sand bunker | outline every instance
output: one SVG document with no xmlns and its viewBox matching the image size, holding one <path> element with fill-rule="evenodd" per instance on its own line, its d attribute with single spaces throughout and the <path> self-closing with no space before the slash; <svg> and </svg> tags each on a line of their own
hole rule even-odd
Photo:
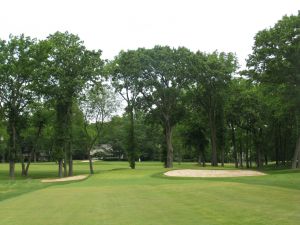
<svg viewBox="0 0 300 225">
<path fill-rule="evenodd" d="M 44 183 L 57 182 L 62 182 L 69 181 L 82 180 L 88 177 L 88 175 L 77 175 L 79 176 L 74 176 L 62 178 L 54 179 L 44 179 L 40 181 Z"/>
<path fill-rule="evenodd" d="M 197 170 L 185 169 L 183 170 L 174 170 L 163 173 L 167 176 L 182 177 L 232 177 L 251 176 L 259 176 L 266 175 L 266 174 L 261 172 L 249 170 Z"/>
<path fill-rule="evenodd" d="M 88 160 L 83 160 L 80 162 L 84 163 L 88 163 L 90 161 Z M 92 162 L 95 162 L 100 160 L 92 160 Z"/>
</svg>

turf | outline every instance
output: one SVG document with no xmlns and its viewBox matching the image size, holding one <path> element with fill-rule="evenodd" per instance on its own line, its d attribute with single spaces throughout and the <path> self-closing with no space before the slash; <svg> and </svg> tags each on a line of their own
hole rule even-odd
<svg viewBox="0 0 300 225">
<path fill-rule="evenodd" d="M 87 225 L 92 224 L 123 225 L 160 225 L 179 225 L 197 224 L 202 225 L 233 224 L 290 225 L 298 224 L 300 219 L 300 171 L 286 170 L 267 170 L 268 175 L 261 177 L 219 178 L 170 178 L 163 175 L 164 170 L 160 163 L 139 163 L 136 170 L 128 169 L 127 162 L 96 162 L 95 167 L 96 174 L 83 181 L 72 182 L 61 184 L 44 184 L 40 182 L 40 178 L 55 177 L 57 172 L 57 166 L 53 163 L 46 163 L 34 164 L 30 169 L 30 179 L 25 179 L 17 176 L 15 181 L 9 181 L 7 177 L 8 165 L 0 165 L 0 224 L 30 225 L 35 224 L 45 225 L 50 224 L 58 224 Z M 76 174 L 88 174 L 88 164 L 76 162 L 74 166 Z M 176 164 L 175 168 L 200 168 L 196 165 L 191 163 L 184 163 L 180 165 Z M 227 169 L 233 169 L 229 165 Z"/>
</svg>

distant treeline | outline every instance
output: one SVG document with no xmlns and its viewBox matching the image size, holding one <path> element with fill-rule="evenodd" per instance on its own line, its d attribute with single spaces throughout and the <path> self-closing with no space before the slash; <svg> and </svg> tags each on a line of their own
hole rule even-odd
<svg viewBox="0 0 300 225">
<path fill-rule="evenodd" d="M 252 54 L 247 58 L 247 70 L 242 71 L 238 70 L 238 61 L 234 53 L 191 51 L 185 47 L 173 48 L 166 46 L 156 46 L 150 49 L 140 48 L 136 50 L 121 51 L 112 61 L 102 59 L 100 50 L 88 50 L 78 36 L 68 33 L 56 32 L 44 40 L 37 40 L 24 35 L 16 36 L 11 35 L 8 40 L 0 40 L 0 153 L 3 162 L 9 162 L 9 175 L 13 178 L 15 174 L 15 162 L 22 162 L 22 175 L 27 176 L 31 161 L 50 160 L 58 162 L 59 176 L 73 176 L 73 159 L 89 158 L 91 174 L 93 170 L 91 151 L 97 146 L 105 145 L 111 147 L 108 159 L 128 159 L 130 167 L 134 169 L 136 160 L 161 160 L 167 168 L 173 167 L 173 160 L 180 161 L 191 160 L 199 162 L 203 167 L 209 161 L 213 167 L 231 162 L 237 167 L 262 167 L 272 161 L 278 165 L 290 165 L 294 168 L 300 168 L 300 87 L 300 14 L 289 16 L 285 16 L 272 27 L 256 33 Z M 122 116 L 116 116 L 119 112 L 124 112 Z"/>
</svg>

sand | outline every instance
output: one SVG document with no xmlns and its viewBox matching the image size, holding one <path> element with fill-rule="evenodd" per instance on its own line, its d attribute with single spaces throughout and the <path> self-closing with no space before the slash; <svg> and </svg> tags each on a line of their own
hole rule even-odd
<svg viewBox="0 0 300 225">
<path fill-rule="evenodd" d="M 44 179 L 40 181 L 44 183 L 57 182 L 62 182 L 69 181 L 82 180 L 88 177 L 88 175 L 77 175 L 79 176 L 74 176 L 62 178 L 54 179 Z"/>
<path fill-rule="evenodd" d="M 185 169 L 183 170 L 174 170 L 163 173 L 167 176 L 180 177 L 232 177 L 251 176 L 259 176 L 266 175 L 266 174 L 261 172 L 249 170 L 197 170 Z"/>
<path fill-rule="evenodd" d="M 88 160 L 83 160 L 80 162 L 84 163 L 88 163 L 90 161 Z M 92 162 L 95 162 L 100 160 L 92 160 Z"/>
</svg>

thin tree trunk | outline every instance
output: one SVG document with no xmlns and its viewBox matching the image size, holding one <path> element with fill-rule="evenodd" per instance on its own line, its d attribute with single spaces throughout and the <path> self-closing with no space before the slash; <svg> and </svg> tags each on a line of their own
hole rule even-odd
<svg viewBox="0 0 300 225">
<path fill-rule="evenodd" d="M 300 164 L 299 166 L 300 162 L 299 160 L 300 154 L 300 137 L 299 135 L 298 139 L 294 153 L 293 159 L 292 162 L 292 167 L 293 169 L 300 168 Z"/>
<path fill-rule="evenodd" d="M 300 152 L 298 155 L 298 168 L 300 168 Z"/>
<path fill-rule="evenodd" d="M 284 145 L 282 155 L 282 164 L 285 165 L 287 161 L 286 157 L 287 151 L 287 131 L 285 128 L 284 134 L 283 147 Z"/>
<path fill-rule="evenodd" d="M 268 164 L 268 159 L 267 154 L 264 154 L 265 162 L 266 167 Z"/>
<path fill-rule="evenodd" d="M 216 134 L 215 119 L 213 114 L 210 110 L 209 115 L 209 123 L 211 135 L 211 144 L 212 152 L 211 165 L 214 166 L 218 166 L 217 153 L 217 147 L 216 138 Z"/>
<path fill-rule="evenodd" d="M 34 161 L 35 164 L 37 161 L 37 153 L 35 151 L 33 155 Z"/>
<path fill-rule="evenodd" d="M 92 158 L 90 154 L 89 153 L 88 158 L 89 162 L 90 174 L 94 174 L 93 165 Z"/>
<path fill-rule="evenodd" d="M 257 141 L 256 139 L 257 146 L 256 144 L 257 150 L 257 166 L 258 168 L 262 168 L 262 140 L 261 142 L 262 136 L 262 130 L 260 127 L 259 133 L 257 138 L 259 139 Z"/>
<path fill-rule="evenodd" d="M 198 160 L 198 164 L 201 165 L 202 163 L 202 156 L 201 151 L 199 151 Z"/>
<path fill-rule="evenodd" d="M 2 158 L 2 163 L 5 163 L 5 151 L 3 149 Z"/>
<path fill-rule="evenodd" d="M 63 161 L 61 158 L 58 163 L 59 168 L 58 172 L 58 176 L 61 177 L 63 177 Z"/>
<path fill-rule="evenodd" d="M 248 159 L 249 155 L 249 133 L 247 129 L 246 134 L 246 147 L 245 152 L 246 150 L 245 154 L 246 153 L 245 157 L 246 159 L 246 168 L 249 168 L 249 157 Z"/>
<path fill-rule="evenodd" d="M 279 142 L 277 132 L 275 131 L 274 137 L 275 141 L 274 139 L 275 147 L 275 156 L 276 166 L 279 166 L 279 147 L 280 149 L 279 144 Z"/>
<path fill-rule="evenodd" d="M 251 169 L 252 167 L 252 155 L 251 157 L 252 153 L 251 148 L 249 150 L 249 165 Z"/>
<path fill-rule="evenodd" d="M 24 174 L 21 175 L 25 176 L 28 176 L 29 167 L 31 163 L 32 155 L 33 157 L 33 152 L 31 152 L 29 156 L 28 161 L 25 168 L 24 169 Z"/>
<path fill-rule="evenodd" d="M 70 154 L 69 159 L 69 171 L 68 176 L 73 176 L 73 163 L 72 154 Z"/>
<path fill-rule="evenodd" d="M 241 139 L 239 140 L 240 150 L 239 148 L 240 152 L 239 150 L 240 160 L 240 167 L 243 168 L 243 153 L 242 144 L 242 140 Z"/>
<path fill-rule="evenodd" d="M 130 124 L 129 137 L 129 141 L 128 158 L 130 166 L 131 169 L 135 169 L 136 152 L 135 147 L 135 136 L 134 131 L 135 133 L 134 126 L 134 115 L 133 108 L 134 107 L 130 106 L 130 113 L 129 111 L 130 117 Z"/>
<path fill-rule="evenodd" d="M 25 169 L 25 176 L 28 176 L 28 172 L 30 164 L 31 164 L 31 160 L 29 161 L 28 162 Z"/>
<path fill-rule="evenodd" d="M 233 124 L 231 124 L 231 132 L 232 136 L 231 134 L 232 138 L 231 136 L 232 139 L 233 151 L 235 163 L 235 168 L 238 168 L 238 159 L 237 154 L 236 143 L 235 132 Z"/>
<path fill-rule="evenodd" d="M 166 122 L 166 133 L 165 135 L 167 147 L 167 163 L 166 168 L 172 168 L 173 166 L 173 154 L 172 137 L 172 127 L 171 127 L 168 119 Z"/>
<path fill-rule="evenodd" d="M 67 158 L 67 154 L 65 151 L 63 163 L 64 177 L 67 177 L 68 173 L 67 168 L 67 162 L 68 164 Z"/>
<path fill-rule="evenodd" d="M 10 129 L 11 133 L 10 138 L 9 155 L 9 174 L 10 178 L 14 179 L 15 175 L 15 157 L 17 149 L 16 140 L 17 142 L 16 132 L 16 128 L 14 122 L 10 122 Z"/>
<path fill-rule="evenodd" d="M 21 167 L 22 169 L 21 174 L 22 176 L 26 176 L 25 168 L 26 166 L 25 167 L 24 156 L 22 152 L 20 156 L 21 158 Z"/>
<path fill-rule="evenodd" d="M 225 157 L 224 152 L 224 148 L 222 145 L 221 150 L 221 166 L 224 167 L 224 162 L 225 158 L 224 160 Z"/>
<path fill-rule="evenodd" d="M 205 166 L 206 159 L 204 149 L 202 152 L 202 166 L 205 167 L 206 165 Z"/>
<path fill-rule="evenodd" d="M 12 160 L 10 160 L 9 163 L 9 175 L 11 179 L 14 179 L 15 175 L 15 162 Z"/>
</svg>

